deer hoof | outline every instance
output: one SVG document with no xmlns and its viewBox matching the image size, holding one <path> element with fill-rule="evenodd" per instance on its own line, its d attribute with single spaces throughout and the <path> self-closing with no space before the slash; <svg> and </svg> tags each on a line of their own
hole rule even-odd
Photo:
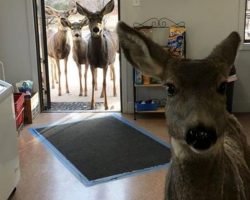
<svg viewBox="0 0 250 200">
<path fill-rule="evenodd" d="M 108 106 L 105 106 L 105 110 L 108 110 Z"/>
<path fill-rule="evenodd" d="M 83 96 L 81 92 L 79 95 L 79 96 Z"/>
<path fill-rule="evenodd" d="M 58 96 L 61 96 L 61 93 L 59 93 Z"/>
</svg>

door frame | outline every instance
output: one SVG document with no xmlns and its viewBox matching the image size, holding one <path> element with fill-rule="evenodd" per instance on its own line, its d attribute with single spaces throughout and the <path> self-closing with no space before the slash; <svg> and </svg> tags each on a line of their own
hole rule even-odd
<svg viewBox="0 0 250 200">
<path fill-rule="evenodd" d="M 51 107 L 51 95 L 49 77 L 49 68 L 48 59 L 47 38 L 46 25 L 45 4 L 45 0 L 32 0 L 33 11 L 34 25 L 35 38 L 36 48 L 36 57 L 38 73 L 38 83 L 40 102 L 40 108 L 42 112 L 50 109 Z M 37 1 L 40 1 L 41 5 L 41 13 L 42 17 L 41 21 L 42 25 L 42 32 L 44 37 L 43 40 L 43 44 L 44 48 L 43 49 L 45 57 L 44 59 L 40 59 L 40 50 L 39 37 L 38 20 L 37 5 Z M 119 81 L 120 87 L 120 102 L 121 108 L 120 112 L 122 113 L 128 109 L 124 108 L 124 102 L 126 105 L 126 101 L 124 101 L 123 97 L 123 93 L 124 93 L 122 85 L 123 81 L 122 80 L 124 76 L 122 76 L 122 59 L 121 52 L 119 49 L 119 59 L 120 77 Z M 117 0 L 118 18 L 118 22 L 121 18 L 121 0 Z M 43 89 L 43 83 L 42 72 L 41 63 L 43 63 L 45 67 L 45 74 L 44 78 L 46 79 L 46 83 L 45 88 L 44 87 Z M 46 89 L 46 97 L 47 95 L 46 101 L 48 102 L 45 102 L 43 91 L 45 89 Z"/>
<path fill-rule="evenodd" d="M 47 48 L 47 37 L 46 30 L 45 9 L 45 4 L 44 0 L 32 0 L 33 7 L 34 21 L 35 38 L 36 48 L 38 75 L 39 94 L 40 100 L 40 107 L 41 111 L 47 110 L 51 108 L 51 98 L 50 94 L 49 77 L 48 57 Z M 37 1 L 40 1 L 41 7 L 41 26 L 43 38 L 43 47 L 42 49 L 44 57 L 43 60 L 41 57 L 39 35 L 39 30 L 38 15 L 37 8 L 38 10 Z M 43 76 L 42 71 L 41 63 L 44 64 L 44 72 L 43 72 L 45 76 Z M 47 85 L 43 86 L 43 78 L 47 79 L 46 80 L 45 82 L 46 84 Z M 43 92 L 45 92 L 47 97 L 45 100 Z"/>
</svg>

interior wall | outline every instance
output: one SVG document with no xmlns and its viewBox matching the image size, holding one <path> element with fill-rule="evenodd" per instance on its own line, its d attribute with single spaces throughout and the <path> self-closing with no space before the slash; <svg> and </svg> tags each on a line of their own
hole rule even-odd
<svg viewBox="0 0 250 200">
<path fill-rule="evenodd" d="M 221 1 L 213 0 L 208 1 L 190 0 L 189 1 L 183 0 L 176 1 L 174 0 L 160 0 L 156 1 L 146 0 L 140 0 L 140 6 L 133 6 L 133 0 L 128 1 L 121 1 L 121 19 L 132 26 L 134 22 L 143 22 L 150 18 L 155 17 L 159 18 L 164 17 L 170 18 L 176 22 L 183 21 L 185 22 L 187 30 L 187 58 L 200 59 L 206 57 L 218 43 L 222 40 L 232 31 L 239 31 L 243 36 L 243 26 L 239 25 L 244 22 L 244 10 L 244 0 L 219 0 Z M 240 51 L 236 61 L 238 80 L 235 84 L 233 107 L 233 111 L 238 112 L 250 112 L 250 91 L 246 89 L 249 88 L 249 77 L 247 80 L 247 74 L 250 74 L 250 69 L 247 65 L 250 60 L 250 51 Z M 132 69 L 129 63 L 125 59 L 122 55 L 122 68 L 123 74 L 127 74 L 127 77 L 123 79 L 124 83 L 123 92 L 125 89 L 127 93 L 122 102 L 129 102 L 125 106 L 128 112 L 133 112 L 133 100 Z"/>
<path fill-rule="evenodd" d="M 0 60 L 2 60 L 4 64 L 5 70 L 6 81 L 14 85 L 17 82 L 21 80 L 34 80 L 34 90 L 38 90 L 37 81 L 37 73 L 35 52 L 35 41 L 34 36 L 30 30 L 33 29 L 32 2 L 32 0 L 1 0 L 0 3 L 0 53 Z"/>
</svg>

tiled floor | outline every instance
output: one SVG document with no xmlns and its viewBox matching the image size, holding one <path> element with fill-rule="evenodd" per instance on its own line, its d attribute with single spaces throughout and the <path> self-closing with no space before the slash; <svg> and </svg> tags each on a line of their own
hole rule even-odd
<svg viewBox="0 0 250 200">
<path fill-rule="evenodd" d="M 20 134 L 19 141 L 19 147 L 21 171 L 21 179 L 14 195 L 9 199 L 14 200 L 163 200 L 164 196 L 164 187 L 167 170 L 158 170 L 118 180 L 87 187 L 78 181 L 45 147 L 32 136 L 29 134 L 28 129 L 30 126 L 25 126 Z M 163 117 L 154 118 L 150 117 L 140 117 L 134 122 L 149 131 L 150 131 L 165 141 L 169 141 L 169 137 L 166 132 L 165 121 Z M 44 124 L 67 121 L 73 119 L 79 119 L 94 116 L 98 114 L 84 113 L 65 114 L 61 113 L 42 113 L 31 126 L 37 126 Z M 250 132 L 250 127 L 249 123 L 250 119 L 250 114 L 239 114 L 237 116 L 245 128 L 246 131 Z M 127 118 L 133 121 L 133 115 L 123 115 Z"/>
</svg>

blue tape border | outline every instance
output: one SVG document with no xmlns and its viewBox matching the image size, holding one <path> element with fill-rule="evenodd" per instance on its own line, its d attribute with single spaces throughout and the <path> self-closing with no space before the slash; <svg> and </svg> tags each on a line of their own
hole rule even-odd
<svg viewBox="0 0 250 200">
<path fill-rule="evenodd" d="M 97 184 L 102 183 L 108 182 L 114 180 L 118 180 L 124 178 L 131 177 L 140 174 L 144 174 L 144 173 L 159 169 L 168 169 L 170 165 L 170 162 L 162 165 L 153 166 L 148 168 L 141 169 L 123 173 L 99 179 L 94 180 L 90 180 L 79 171 L 62 153 L 58 150 L 42 135 L 37 132 L 36 129 L 40 128 L 49 127 L 54 125 L 56 124 L 51 124 L 53 125 L 46 125 L 34 128 L 30 128 L 28 129 L 31 134 L 35 137 L 54 155 L 78 180 L 86 186 L 92 186 Z M 171 145 L 163 141 L 148 131 L 142 128 L 130 121 L 116 114 L 112 114 L 108 116 L 112 116 L 115 118 L 132 127 L 161 144 L 165 146 L 170 149 Z M 78 121 L 71 121 L 73 122 L 69 122 L 69 123 L 76 122 Z M 64 124 L 66 123 L 62 123 L 60 124 Z"/>
</svg>

